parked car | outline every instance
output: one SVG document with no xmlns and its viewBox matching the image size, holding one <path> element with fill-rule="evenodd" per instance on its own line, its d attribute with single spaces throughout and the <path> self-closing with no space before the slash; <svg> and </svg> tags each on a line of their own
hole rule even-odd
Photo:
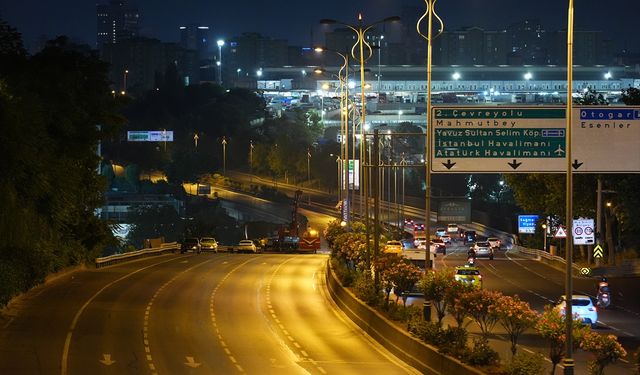
<svg viewBox="0 0 640 375">
<path fill-rule="evenodd" d="M 474 250 L 476 258 L 477 257 L 487 257 L 491 260 L 493 260 L 494 256 L 494 251 L 489 242 L 485 241 L 486 242 L 476 242 L 472 248 Z"/>
<path fill-rule="evenodd" d="M 401 242 L 397 240 L 390 240 L 389 242 L 388 240 L 384 248 L 384 252 L 387 253 L 401 254 L 403 249 L 403 246 Z"/>
<path fill-rule="evenodd" d="M 203 237 L 200 239 L 201 249 L 203 250 L 207 250 L 215 252 L 217 252 L 218 248 L 218 244 L 214 237 Z"/>
<path fill-rule="evenodd" d="M 237 252 L 248 252 L 257 253 L 257 248 L 253 241 L 251 240 L 245 239 L 247 240 L 243 240 L 239 241 L 238 245 L 235 246 L 234 251 Z"/>
<path fill-rule="evenodd" d="M 490 244 L 492 248 L 496 249 L 500 249 L 501 245 L 501 241 L 499 238 L 495 237 L 489 237 L 487 240 Z"/>
<path fill-rule="evenodd" d="M 198 253 L 201 251 L 201 247 L 200 240 L 197 238 L 186 238 L 182 241 L 181 245 L 180 252 L 184 253 L 188 251 L 192 251 Z"/>
<path fill-rule="evenodd" d="M 596 327 L 598 318 L 597 310 L 589 296 L 585 295 L 572 295 L 572 314 L 578 317 L 583 323 L 592 325 L 590 327 Z M 566 295 L 562 295 L 555 308 L 562 315 L 564 315 L 566 310 Z"/>
</svg>

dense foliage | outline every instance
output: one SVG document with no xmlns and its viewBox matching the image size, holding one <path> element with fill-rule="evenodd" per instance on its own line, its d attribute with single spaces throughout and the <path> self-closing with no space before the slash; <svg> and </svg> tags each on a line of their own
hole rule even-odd
<svg viewBox="0 0 640 375">
<path fill-rule="evenodd" d="M 42 281 L 46 275 L 62 268 L 92 260 L 112 238 L 109 228 L 95 216 L 95 209 L 101 205 L 105 181 L 97 174 L 98 160 L 96 149 L 101 135 L 112 131 L 119 121 L 116 115 L 116 102 L 110 92 L 107 78 L 107 66 L 90 53 L 70 44 L 63 38 L 50 41 L 40 53 L 30 57 L 23 48 L 19 32 L 0 21 L 0 135 L 0 146 L 4 156 L 0 168 L 0 205 L 2 209 L 0 215 L 0 304 L 4 304 L 14 295 Z"/>
</svg>

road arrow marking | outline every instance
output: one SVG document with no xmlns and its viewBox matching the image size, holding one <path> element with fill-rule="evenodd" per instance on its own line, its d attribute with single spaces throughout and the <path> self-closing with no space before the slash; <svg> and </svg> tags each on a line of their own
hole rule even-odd
<svg viewBox="0 0 640 375">
<path fill-rule="evenodd" d="M 575 170 L 576 170 L 584 163 L 582 162 L 579 163 L 577 159 L 575 159 L 573 164 L 572 165 Z"/>
<path fill-rule="evenodd" d="M 107 366 L 109 366 L 115 363 L 116 361 L 111 359 L 111 354 L 103 354 L 103 359 L 102 359 L 98 361 Z"/>
<path fill-rule="evenodd" d="M 603 256 L 603 250 L 601 246 L 599 245 L 598 245 L 594 248 L 593 252 L 593 256 L 596 258 L 602 258 Z"/>
<path fill-rule="evenodd" d="M 194 357 L 187 356 L 186 358 L 187 362 L 183 364 L 192 368 L 196 368 L 200 366 L 202 364 L 200 363 L 196 363 L 194 359 Z"/>
<path fill-rule="evenodd" d="M 519 162 L 521 163 L 518 163 L 515 158 L 512 163 L 506 163 L 509 165 L 515 170 L 516 169 L 523 163 Z"/>
<path fill-rule="evenodd" d="M 449 158 L 447 161 L 447 163 L 441 163 L 449 170 L 457 163 L 453 162 L 453 164 Z"/>
</svg>

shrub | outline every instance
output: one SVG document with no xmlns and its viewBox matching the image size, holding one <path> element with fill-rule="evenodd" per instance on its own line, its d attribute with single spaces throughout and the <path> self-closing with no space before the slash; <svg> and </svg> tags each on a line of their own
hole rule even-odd
<svg viewBox="0 0 640 375">
<path fill-rule="evenodd" d="M 356 276 L 353 287 L 355 295 L 361 300 L 367 304 L 371 306 L 376 306 L 382 302 L 382 294 L 376 292 L 375 284 L 370 272 L 359 272 Z"/>
<path fill-rule="evenodd" d="M 488 366 L 497 364 L 499 361 L 499 356 L 497 352 L 492 349 L 489 345 L 488 339 L 484 337 L 480 337 L 473 340 L 473 347 L 469 350 L 467 355 L 466 362 L 472 365 L 483 366 Z"/>
<path fill-rule="evenodd" d="M 385 312 L 388 319 L 395 321 L 408 322 L 411 316 L 415 314 L 421 314 L 423 310 L 419 307 L 413 305 L 405 306 L 395 303 L 386 303 L 381 305 L 381 309 Z"/>
<path fill-rule="evenodd" d="M 462 358 L 466 356 L 468 352 L 467 343 L 468 333 L 465 328 L 458 327 L 454 327 L 450 326 L 443 330 L 441 335 L 442 341 L 439 347 L 441 353 L 454 356 L 458 358 Z"/>
<path fill-rule="evenodd" d="M 511 361 L 506 368 L 507 373 L 510 375 L 538 375 L 543 373 L 544 369 L 544 356 L 539 353 L 532 353 L 520 352 L 513 357 Z"/>
<path fill-rule="evenodd" d="M 343 286 L 347 287 L 351 286 L 354 280 L 354 274 L 344 263 L 337 259 L 333 258 L 331 261 L 331 265 L 338 278 Z"/>
</svg>

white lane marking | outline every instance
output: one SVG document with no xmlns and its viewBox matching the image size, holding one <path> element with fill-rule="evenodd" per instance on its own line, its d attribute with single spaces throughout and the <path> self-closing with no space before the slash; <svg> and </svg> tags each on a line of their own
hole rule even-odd
<svg viewBox="0 0 640 375">
<path fill-rule="evenodd" d="M 176 260 L 173 258 L 144 267 L 125 275 L 109 283 L 99 290 L 91 297 L 84 304 L 75 315 L 70 326 L 67 334 L 65 340 L 61 362 L 61 375 L 67 375 L 68 371 L 68 361 L 71 339 L 80 317 L 90 303 L 98 297 L 105 290 L 115 284 L 135 274 L 156 266 Z"/>
</svg>

